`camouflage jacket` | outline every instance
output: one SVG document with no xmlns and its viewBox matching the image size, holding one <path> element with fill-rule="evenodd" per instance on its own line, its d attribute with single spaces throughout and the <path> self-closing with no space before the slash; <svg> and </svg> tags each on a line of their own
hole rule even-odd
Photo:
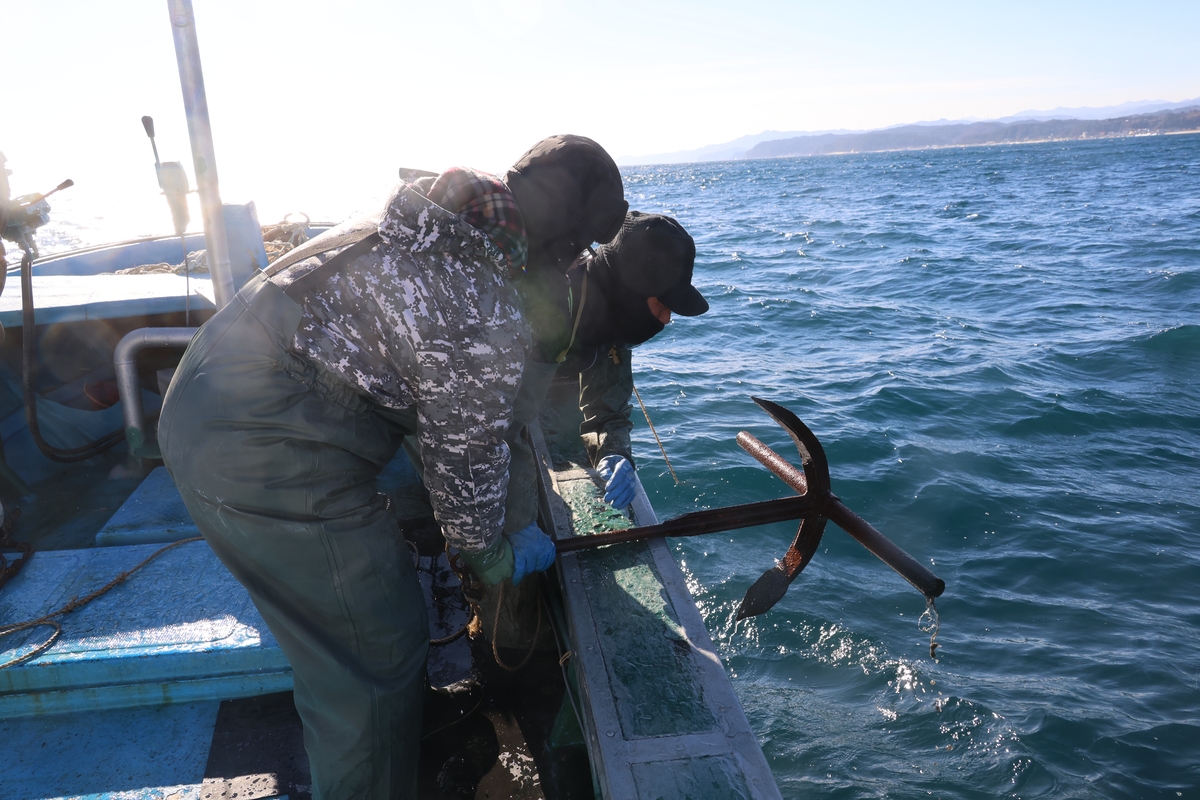
<svg viewBox="0 0 1200 800">
<path fill-rule="evenodd" d="M 510 425 L 529 337 L 508 277 L 506 257 L 485 235 L 403 183 L 392 193 L 378 222 L 381 244 L 321 279 L 297 298 L 305 313 L 292 345 L 295 352 L 341 379 L 368 398 L 389 409 L 415 412 L 424 476 L 436 516 L 450 545 L 473 553 L 487 548 L 502 531 L 510 458 L 503 438 Z M 271 280 L 285 289 L 345 248 L 335 248 L 271 272 Z M 337 228 L 324 236 L 337 238 Z"/>
</svg>

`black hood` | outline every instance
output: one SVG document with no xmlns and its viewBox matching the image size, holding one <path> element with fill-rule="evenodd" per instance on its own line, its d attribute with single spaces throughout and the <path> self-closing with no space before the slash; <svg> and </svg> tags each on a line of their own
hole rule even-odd
<svg viewBox="0 0 1200 800">
<path fill-rule="evenodd" d="M 607 243 L 620 231 L 628 206 L 623 195 L 623 183 L 615 162 L 599 144 L 585 137 L 573 135 L 556 135 L 538 142 L 508 170 L 503 179 L 513 194 L 524 219 L 529 242 L 529 264 L 532 269 L 552 267 L 564 271 L 583 250 L 594 242 Z"/>
</svg>

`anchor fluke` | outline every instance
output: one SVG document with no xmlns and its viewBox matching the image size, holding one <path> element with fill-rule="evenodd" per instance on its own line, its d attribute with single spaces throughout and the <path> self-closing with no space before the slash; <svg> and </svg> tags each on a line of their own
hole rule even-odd
<svg viewBox="0 0 1200 800">
<path fill-rule="evenodd" d="M 744 430 L 737 436 L 739 445 L 801 495 L 811 501 L 812 509 L 802 520 L 794 542 L 778 565 L 766 571 L 747 591 L 737 614 L 738 620 L 767 611 L 783 597 L 787 589 L 816 553 L 827 520 L 831 520 L 846 531 L 931 600 L 941 595 L 946 587 L 944 582 L 847 507 L 831 491 L 828 464 L 822 447 L 815 434 L 788 409 L 762 398 L 751 398 L 788 432 L 800 453 L 803 472 L 797 469 L 759 440 Z"/>
<path fill-rule="evenodd" d="M 760 577 L 747 591 L 739 607 L 736 617 L 737 621 L 763 613 L 771 609 L 786 593 L 792 579 L 784 569 L 782 565 L 778 565 L 763 573 Z"/>
</svg>

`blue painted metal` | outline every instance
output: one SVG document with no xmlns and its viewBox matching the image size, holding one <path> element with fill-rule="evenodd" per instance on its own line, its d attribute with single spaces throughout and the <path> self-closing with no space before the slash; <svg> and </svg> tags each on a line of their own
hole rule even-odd
<svg viewBox="0 0 1200 800">
<path fill-rule="evenodd" d="M 183 245 L 178 237 L 161 237 L 81 250 L 41 260 L 33 266 L 35 308 L 38 325 L 101 319 L 109 319 L 184 311 L 184 294 L 191 288 L 193 308 L 216 309 L 212 275 L 191 275 L 191 286 L 182 275 L 163 274 L 114 276 L 103 274 L 140 265 L 161 263 L 178 264 L 183 261 L 185 245 L 188 252 L 203 249 L 204 241 L 199 234 L 185 236 Z M 235 291 L 268 263 L 255 204 L 223 205 L 223 217 L 229 244 L 229 263 Z M 0 323 L 6 328 L 22 327 L 21 294 L 10 292 L 0 296 Z M 310 229 L 310 236 L 325 228 L 318 226 Z"/>
<path fill-rule="evenodd" d="M 31 692 L 0 695 L 0 720 L 32 716 L 55 715 L 77 711 L 94 712 L 145 707 L 155 708 L 167 705 L 259 696 L 293 690 L 292 672 L 288 668 L 271 672 L 241 673 L 185 680 L 172 678 L 141 683 L 130 683 L 93 687 L 78 687 L 58 692 Z M 223 668 L 228 664 L 214 663 L 214 667 Z"/>
<path fill-rule="evenodd" d="M 31 266 L 34 277 L 56 275 L 97 275 L 144 264 L 169 263 L 176 264 L 181 263 L 183 250 L 178 236 L 158 236 L 80 249 L 39 259 Z M 187 234 L 184 241 L 188 252 L 204 249 L 204 239 L 202 233 Z M 328 229 L 331 224 L 319 223 L 306 228 L 307 235 L 311 238 Z M 9 269 L 9 276 L 14 278 L 20 268 L 16 264 Z"/>
<path fill-rule="evenodd" d="M 101 274 L 144 264 L 183 262 L 183 248 L 178 238 L 163 238 L 87 250 L 41 261 L 34 266 L 34 294 L 37 324 L 42 325 L 102 319 L 114 319 L 184 311 L 186 293 L 191 290 L 191 308 L 216 309 L 213 284 L 210 275 L 192 275 L 190 281 L 181 275 L 161 274 L 116 276 Z M 223 212 L 230 248 L 230 267 L 235 290 L 268 264 L 255 205 L 249 203 L 244 205 L 224 205 Z M 0 322 L 7 330 L 23 326 L 20 293 L 8 292 L 0 296 Z M 195 234 L 184 238 L 189 251 L 203 248 L 203 239 Z"/>
<path fill-rule="evenodd" d="M 37 404 L 39 424 L 43 437 L 55 447 L 73 447 L 82 445 L 123 426 L 122 407 L 119 403 L 106 409 L 91 411 L 66 406 L 40 396 Z M 41 453 L 34 442 L 29 429 L 23 406 L 18 407 L 0 422 L 0 433 L 5 461 L 27 484 L 32 485 L 69 469 L 71 465 L 53 461 Z M 143 389 L 142 394 L 143 405 L 147 413 L 154 413 L 160 408 L 162 397 Z M 0 392 L 6 391 L 19 398 L 20 388 L 15 382 L 9 383 L 0 373 Z"/>
<path fill-rule="evenodd" d="M 175 264 L 182 263 L 183 249 L 178 236 L 161 236 L 92 247 L 46 257 L 35 262 L 32 267 L 34 277 L 57 275 L 96 275 L 145 264 L 168 263 Z M 203 235 L 198 233 L 185 236 L 186 247 L 189 252 L 204 249 Z M 18 270 L 14 266 L 9 272 L 12 277 Z"/>
<path fill-rule="evenodd" d="M 78 713 L 0 720 L 0 737 L 4 750 L 4 765 L 0 783 L 0 800 L 31 800 L 35 798 L 136 798 L 143 800 L 172 798 L 199 800 L 219 703 L 209 702 L 95 713 Z"/>
<path fill-rule="evenodd" d="M 97 546 L 129 545 L 172 542 L 201 535 L 191 519 L 176 487 L 165 468 L 160 466 L 153 470 L 96 535 L 95 542 Z"/>
<path fill-rule="evenodd" d="M 34 276 L 33 283 L 37 325 L 124 318 L 184 311 L 185 293 L 189 287 L 184 276 L 167 274 L 140 275 Z M 6 291 L 0 298 L 0 323 L 7 329 L 23 327 L 20 293 Z M 192 308 L 215 309 L 210 281 L 206 277 L 192 276 L 190 283 Z"/>
<path fill-rule="evenodd" d="M 243 205 L 224 204 L 223 210 L 229 254 L 230 272 L 235 290 L 241 288 L 256 272 L 265 268 L 268 262 L 261 230 L 254 202 Z"/>
<path fill-rule="evenodd" d="M 155 559 L 130 580 L 62 619 L 63 637 L 47 652 L 29 662 L 0 671 L 0 718 L 129 705 L 156 704 L 251 696 L 291 687 L 290 667 L 247 594 L 202 541 L 179 546 Z M 36 618 L 61 607 L 72 598 L 88 594 L 158 550 L 155 544 L 37 553 L 0 595 L 0 619 L 10 622 Z M 0 663 L 28 651 L 49 634 L 49 628 L 37 628 L 0 641 L 6 649 L 0 653 Z"/>
</svg>

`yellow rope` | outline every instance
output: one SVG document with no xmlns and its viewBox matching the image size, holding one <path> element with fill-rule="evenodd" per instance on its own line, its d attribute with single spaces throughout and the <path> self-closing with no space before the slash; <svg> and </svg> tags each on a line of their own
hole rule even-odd
<svg viewBox="0 0 1200 800">
<path fill-rule="evenodd" d="M 543 617 L 543 603 L 540 591 L 538 595 L 538 610 L 537 623 L 534 635 L 531 641 L 529 650 L 519 664 L 512 666 L 506 664 L 500 656 L 497 643 L 500 618 L 503 605 L 507 582 L 501 584 L 493 625 L 492 636 L 492 653 L 495 661 L 503 669 L 510 672 L 516 672 L 525 666 L 530 660 L 535 652 L 542 629 Z"/>
<path fill-rule="evenodd" d="M 676 485 L 682 484 L 671 463 L 660 438 L 650 418 L 646 407 L 635 385 L 633 385 L 633 390 L 635 395 L 642 410 L 648 425 L 658 445 Z"/>
</svg>

